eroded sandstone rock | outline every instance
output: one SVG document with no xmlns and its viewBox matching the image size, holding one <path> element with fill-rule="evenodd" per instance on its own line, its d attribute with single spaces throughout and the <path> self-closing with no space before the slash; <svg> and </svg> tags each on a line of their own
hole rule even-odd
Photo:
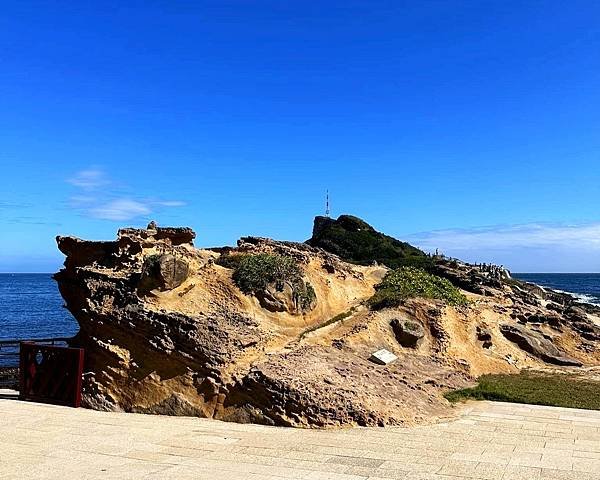
<svg viewBox="0 0 600 480">
<path fill-rule="evenodd" d="M 66 256 L 64 268 L 55 275 L 62 296 L 81 328 L 71 344 L 85 348 L 84 405 L 97 409 L 198 416 L 292 426 L 381 425 L 423 422 L 451 412 L 442 394 L 446 389 L 466 387 L 477 374 L 516 371 L 520 368 L 587 364 L 597 364 L 600 353 L 592 346 L 600 337 L 600 328 L 596 324 L 600 311 L 544 290 L 487 278 L 469 265 L 443 261 L 441 273 L 469 293 L 469 305 L 456 309 L 441 302 L 416 298 L 408 299 L 399 307 L 373 312 L 365 306 L 388 269 L 379 265 L 363 266 L 347 263 L 317 247 L 256 237 L 242 237 L 237 246 L 203 250 L 193 247 L 194 232 L 186 228 L 163 228 L 151 223 L 147 229 L 121 229 L 115 241 L 95 242 L 69 237 L 57 237 L 58 247 Z M 283 255 L 296 263 L 302 279 L 314 289 L 314 303 L 307 309 L 296 308 L 292 292 L 271 284 L 262 292 L 243 292 L 233 279 L 240 256 L 265 254 Z M 368 361 L 371 353 L 382 348 L 391 351 L 399 360 L 385 367 Z M 418 352 L 409 352 L 398 344 L 418 348 Z M 494 335 L 494 349 L 486 348 Z"/>
<path fill-rule="evenodd" d="M 483 348 L 491 348 L 493 344 L 492 341 L 492 333 L 487 325 L 479 325 L 476 327 L 477 339 L 482 342 Z"/>
<path fill-rule="evenodd" d="M 142 292 L 145 292 L 156 289 L 163 290 L 171 290 L 181 285 L 189 276 L 189 263 L 183 259 L 171 254 L 158 254 L 146 257 L 143 264 L 139 287 Z"/>
<path fill-rule="evenodd" d="M 426 335 L 423 326 L 419 323 L 414 321 L 396 318 L 391 320 L 390 325 L 399 344 L 405 347 L 416 348 L 421 339 Z"/>
<path fill-rule="evenodd" d="M 518 345 L 524 350 L 547 362 L 558 365 L 567 366 L 582 366 L 581 362 L 563 355 L 555 345 L 541 334 L 518 325 L 510 325 L 504 324 L 500 326 L 500 330 L 505 337 Z"/>
</svg>

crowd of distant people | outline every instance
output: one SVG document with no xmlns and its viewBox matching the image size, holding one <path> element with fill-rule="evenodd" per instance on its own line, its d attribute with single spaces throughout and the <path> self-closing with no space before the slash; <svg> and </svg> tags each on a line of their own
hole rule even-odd
<svg viewBox="0 0 600 480">
<path fill-rule="evenodd" d="M 481 273 L 487 273 L 489 277 L 497 279 L 501 279 L 507 276 L 507 271 L 503 265 L 497 266 L 499 265 L 483 263 L 479 264 L 475 263 L 475 268 L 478 268 Z"/>
<path fill-rule="evenodd" d="M 476 268 L 480 273 L 487 274 L 488 277 L 500 280 L 504 278 L 510 278 L 510 271 L 502 265 L 497 265 L 490 263 L 482 263 L 480 264 L 476 263 L 470 265 Z M 468 266 L 470 264 L 466 264 L 458 259 L 448 257 L 436 249 L 434 254 L 427 254 L 432 257 L 452 261 Z"/>
</svg>

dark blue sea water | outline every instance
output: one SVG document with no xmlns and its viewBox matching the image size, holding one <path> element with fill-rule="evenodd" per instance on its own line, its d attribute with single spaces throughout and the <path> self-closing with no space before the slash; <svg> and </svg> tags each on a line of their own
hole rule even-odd
<svg viewBox="0 0 600 480">
<path fill-rule="evenodd" d="M 52 278 L 51 274 L 0 274 L 0 340 L 61 337 L 70 337 L 78 332 L 78 324 L 72 316 L 63 306 L 63 301 L 58 290 L 56 282 Z"/>
<path fill-rule="evenodd" d="M 513 275 L 513 277 L 553 289 L 573 294 L 578 297 L 581 301 L 600 305 L 600 273 L 536 273 L 519 273 Z"/>
</svg>

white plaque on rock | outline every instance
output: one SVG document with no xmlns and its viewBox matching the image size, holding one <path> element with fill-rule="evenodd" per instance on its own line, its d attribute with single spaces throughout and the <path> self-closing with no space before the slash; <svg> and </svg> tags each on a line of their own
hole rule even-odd
<svg viewBox="0 0 600 480">
<path fill-rule="evenodd" d="M 397 356 L 391 352 L 385 349 L 381 349 L 373 353 L 369 359 L 369 360 L 381 365 L 386 365 L 391 363 L 396 360 L 397 360 Z"/>
</svg>

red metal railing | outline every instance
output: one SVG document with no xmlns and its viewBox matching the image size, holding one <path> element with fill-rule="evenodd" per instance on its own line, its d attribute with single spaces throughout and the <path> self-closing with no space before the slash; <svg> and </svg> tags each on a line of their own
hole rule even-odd
<svg viewBox="0 0 600 480">
<path fill-rule="evenodd" d="M 20 343 L 25 341 L 58 346 L 68 346 L 70 338 L 60 337 L 52 338 L 39 338 L 17 339 L 6 339 L 0 340 L 0 388 L 8 388 L 18 390 L 19 386 L 19 351 Z"/>
<path fill-rule="evenodd" d="M 39 344 L 31 341 L 20 342 L 20 363 L 19 367 L 20 381 L 20 388 L 19 399 L 79 407 L 81 402 L 81 389 L 84 353 L 83 349 Z"/>
</svg>

